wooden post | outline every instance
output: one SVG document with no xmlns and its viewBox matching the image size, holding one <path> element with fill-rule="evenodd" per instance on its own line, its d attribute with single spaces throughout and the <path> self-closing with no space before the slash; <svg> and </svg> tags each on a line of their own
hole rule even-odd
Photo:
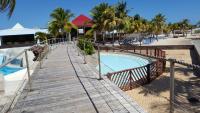
<svg viewBox="0 0 200 113">
<path fill-rule="evenodd" d="M 102 79 L 101 74 L 101 64 L 100 53 L 99 42 L 98 45 L 98 59 L 99 71 L 99 76 L 98 80 L 101 80 Z"/>
<path fill-rule="evenodd" d="M 152 56 L 152 50 L 150 50 L 150 56 Z"/>
<path fill-rule="evenodd" d="M 151 64 L 147 64 L 147 79 L 148 85 L 151 81 L 151 69 L 150 68 Z"/>
<path fill-rule="evenodd" d="M 163 71 L 165 71 L 166 67 L 166 61 L 163 61 Z M 165 58 L 165 51 L 163 51 L 163 58 Z"/>
<path fill-rule="evenodd" d="M 47 60 L 48 58 L 49 49 L 47 47 L 47 51 L 45 53 L 46 56 L 45 57 Z"/>
<path fill-rule="evenodd" d="M 115 52 L 114 47 L 114 43 L 112 46 L 113 50 L 113 52 Z"/>
<path fill-rule="evenodd" d="M 174 111 L 174 66 L 175 64 L 173 59 L 171 60 L 170 61 L 170 113 L 173 113 Z"/>
<path fill-rule="evenodd" d="M 28 57 L 27 50 L 25 50 L 25 54 L 26 64 L 28 77 L 29 89 L 30 87 L 29 91 L 31 91 L 32 85 L 31 84 L 30 71 Z"/>
<path fill-rule="evenodd" d="M 108 52 L 109 48 L 107 46 L 106 52 Z"/>
<path fill-rule="evenodd" d="M 146 54 L 148 57 L 148 47 L 146 50 Z"/>
<path fill-rule="evenodd" d="M 130 69 L 129 72 L 129 90 L 130 90 L 134 87 L 132 86 L 133 84 L 133 80 L 131 74 L 132 76 L 132 73 Z"/>
<path fill-rule="evenodd" d="M 86 59 L 86 52 L 85 51 L 86 41 L 84 39 L 84 54 L 83 52 L 84 56 L 83 54 L 84 58 L 84 64 L 87 64 Z"/>
<path fill-rule="evenodd" d="M 39 59 L 40 69 L 42 69 L 42 57 L 40 52 L 39 54 Z"/>
</svg>

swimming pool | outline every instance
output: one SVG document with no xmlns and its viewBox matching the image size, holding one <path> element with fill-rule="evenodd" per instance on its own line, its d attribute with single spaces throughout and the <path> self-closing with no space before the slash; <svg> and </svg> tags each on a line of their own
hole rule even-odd
<svg viewBox="0 0 200 113">
<path fill-rule="evenodd" d="M 18 71 L 24 68 L 18 68 L 5 66 L 1 68 L 0 69 L 0 73 L 4 75 L 2 76 L 5 76 Z"/>
<path fill-rule="evenodd" d="M 110 72 L 120 71 L 121 70 L 133 68 L 140 67 L 144 66 L 150 63 L 150 61 L 146 59 L 136 56 L 128 55 L 119 54 L 109 53 L 102 53 L 100 54 L 101 60 L 101 72 L 102 74 L 106 74 Z M 98 65 L 97 68 L 98 70 Z"/>
</svg>

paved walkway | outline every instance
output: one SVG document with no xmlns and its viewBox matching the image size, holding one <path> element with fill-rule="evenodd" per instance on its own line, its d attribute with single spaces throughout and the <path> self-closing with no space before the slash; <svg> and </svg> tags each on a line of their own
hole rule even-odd
<svg viewBox="0 0 200 113">
<path fill-rule="evenodd" d="M 114 113 L 139 113 L 144 112 L 143 109 L 134 102 L 122 91 L 112 83 L 105 77 L 102 81 L 97 80 L 98 74 L 90 68 L 87 64 L 83 64 L 83 60 L 75 52 L 74 48 L 69 45 L 68 46 L 62 45 L 56 49 L 49 55 L 47 60 L 45 60 L 43 64 L 42 69 L 37 69 L 33 74 L 32 79 L 32 83 L 33 91 L 29 92 L 26 90 L 23 91 L 16 104 L 14 108 L 10 113 L 22 113 L 20 112 L 27 113 Z"/>
</svg>

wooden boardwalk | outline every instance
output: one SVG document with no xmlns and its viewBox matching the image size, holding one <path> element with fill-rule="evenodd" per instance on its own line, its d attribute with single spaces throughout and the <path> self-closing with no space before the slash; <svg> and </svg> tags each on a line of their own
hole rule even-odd
<svg viewBox="0 0 200 113">
<path fill-rule="evenodd" d="M 56 49 L 49 54 L 48 59 L 45 60 L 43 64 L 42 69 L 37 68 L 33 74 L 32 79 L 32 86 L 33 91 L 29 92 L 27 90 L 23 90 L 22 94 L 19 98 L 16 104 L 13 109 L 8 112 L 13 113 L 141 113 L 146 112 L 133 101 L 122 91 L 115 85 L 109 81 L 105 76 L 103 80 L 97 80 L 98 74 L 87 64 L 83 64 L 83 60 L 82 60 L 81 56 L 77 56 L 74 48 L 70 45 L 61 45 Z M 26 87 L 28 88 L 28 83 Z"/>
</svg>

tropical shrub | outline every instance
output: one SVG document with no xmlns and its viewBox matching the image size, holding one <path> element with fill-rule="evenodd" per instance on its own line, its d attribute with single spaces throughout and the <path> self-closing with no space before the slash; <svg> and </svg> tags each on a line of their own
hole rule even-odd
<svg viewBox="0 0 200 113">
<path fill-rule="evenodd" d="M 87 55 L 91 55 L 95 53 L 95 50 L 93 45 L 91 41 L 90 40 L 86 40 L 86 38 L 82 37 L 81 36 L 78 40 L 78 42 L 77 46 L 82 50 L 84 50 L 84 51 Z M 85 49 L 84 47 L 85 45 Z"/>
<path fill-rule="evenodd" d="M 196 34 L 200 33 L 200 30 L 195 30 L 195 34 Z"/>
</svg>

